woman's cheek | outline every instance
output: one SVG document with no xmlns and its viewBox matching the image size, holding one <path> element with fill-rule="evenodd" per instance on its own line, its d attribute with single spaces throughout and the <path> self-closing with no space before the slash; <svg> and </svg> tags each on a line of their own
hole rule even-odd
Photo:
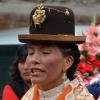
<svg viewBox="0 0 100 100">
<path fill-rule="evenodd" d="M 26 61 L 27 65 L 29 65 L 30 66 L 32 58 L 28 56 L 27 57 Z"/>
</svg>

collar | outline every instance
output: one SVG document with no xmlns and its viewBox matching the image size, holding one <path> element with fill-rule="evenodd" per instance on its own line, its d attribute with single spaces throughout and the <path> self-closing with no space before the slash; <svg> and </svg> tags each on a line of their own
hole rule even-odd
<svg viewBox="0 0 100 100">
<path fill-rule="evenodd" d="M 61 94 L 64 89 L 69 83 L 70 82 L 68 78 L 67 80 L 60 85 L 54 88 L 47 91 L 39 90 L 40 96 L 41 98 L 45 98 L 47 100 L 47 98 L 55 98 L 60 94 Z"/>
</svg>

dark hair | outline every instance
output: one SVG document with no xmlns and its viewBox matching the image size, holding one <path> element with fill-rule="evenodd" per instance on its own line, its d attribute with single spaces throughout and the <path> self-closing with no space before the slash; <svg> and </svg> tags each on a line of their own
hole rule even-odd
<svg viewBox="0 0 100 100">
<path fill-rule="evenodd" d="M 27 46 L 28 48 L 27 44 L 26 44 L 19 46 L 16 52 L 16 55 L 14 61 L 13 61 L 11 66 L 10 69 L 10 73 L 9 73 L 12 80 L 15 81 L 23 82 L 23 80 L 20 75 L 20 73 L 18 69 L 18 63 L 24 63 L 26 60 L 26 58 L 28 54 L 28 50 Z"/>
<path fill-rule="evenodd" d="M 62 52 L 64 56 L 68 56 L 69 55 L 73 56 L 74 60 L 74 61 L 71 67 L 67 70 L 66 75 L 70 80 L 73 80 L 74 79 L 74 75 L 76 71 L 77 67 L 77 65 L 80 61 L 80 53 L 77 45 L 72 43 L 68 44 L 64 45 L 66 44 L 62 45 L 64 44 L 60 45 L 57 46 L 60 47 Z"/>
</svg>

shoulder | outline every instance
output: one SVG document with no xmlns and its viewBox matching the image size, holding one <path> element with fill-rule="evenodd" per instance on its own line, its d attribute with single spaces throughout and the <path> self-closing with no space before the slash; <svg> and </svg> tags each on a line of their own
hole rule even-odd
<svg viewBox="0 0 100 100">
<path fill-rule="evenodd" d="M 24 83 L 17 81 L 12 81 L 9 83 L 15 93 L 18 97 L 19 98 L 21 98 L 25 93 L 25 89 L 24 91 L 25 86 L 24 88 Z"/>
<path fill-rule="evenodd" d="M 91 84 L 87 86 L 87 88 L 91 94 L 93 94 L 96 99 L 97 99 L 97 98 L 100 94 L 100 83 L 94 83 L 96 84 Z"/>
<path fill-rule="evenodd" d="M 3 94 L 6 93 L 10 93 L 10 90 L 12 94 L 13 92 L 19 99 L 25 94 L 24 85 L 23 87 L 24 84 L 20 82 L 16 81 L 11 81 L 4 87 Z"/>
<path fill-rule="evenodd" d="M 7 84 L 4 86 L 3 93 L 7 92 L 5 93 L 12 92 L 13 92 L 13 90 L 10 84 Z"/>
<path fill-rule="evenodd" d="M 14 98 L 14 100 L 18 100 L 18 98 L 12 88 L 8 83 L 7 86 L 6 84 L 3 90 L 2 99 L 3 100 L 11 100 L 11 98 Z"/>
<path fill-rule="evenodd" d="M 96 84 L 91 84 L 87 86 L 88 90 L 91 91 L 95 91 L 99 93 L 100 93 L 100 83 L 94 83 Z"/>
<path fill-rule="evenodd" d="M 70 93 L 71 97 L 72 97 L 76 100 L 94 100 L 93 97 L 88 91 L 83 81 L 83 80 L 78 77 L 75 78 L 75 79 L 70 82 L 70 84 L 72 87 L 72 91 Z"/>
<path fill-rule="evenodd" d="M 34 86 L 33 88 L 30 88 L 21 99 L 22 100 L 32 100 L 34 90 Z"/>
</svg>

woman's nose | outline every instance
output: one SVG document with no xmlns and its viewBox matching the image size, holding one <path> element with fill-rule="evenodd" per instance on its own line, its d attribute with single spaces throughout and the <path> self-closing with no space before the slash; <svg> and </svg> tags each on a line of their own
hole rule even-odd
<svg viewBox="0 0 100 100">
<path fill-rule="evenodd" d="M 35 52 L 31 59 L 32 63 L 35 64 L 40 64 L 40 54 L 36 53 Z"/>
</svg>

